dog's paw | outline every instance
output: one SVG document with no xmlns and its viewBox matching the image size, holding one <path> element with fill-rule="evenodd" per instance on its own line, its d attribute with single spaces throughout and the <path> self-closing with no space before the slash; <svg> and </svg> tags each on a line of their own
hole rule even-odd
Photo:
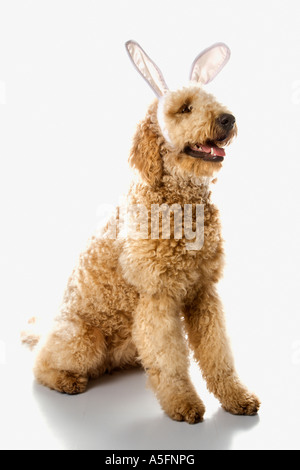
<svg viewBox="0 0 300 470">
<path fill-rule="evenodd" d="M 173 419 L 177 421 L 185 421 L 190 424 L 195 424 L 203 421 L 203 417 L 205 412 L 205 408 L 203 404 L 200 399 L 196 401 L 183 400 L 178 403 L 176 403 L 173 409 L 168 409 L 167 412 L 169 416 Z"/>
<path fill-rule="evenodd" d="M 56 390 L 66 394 L 73 395 L 82 393 L 86 390 L 88 379 L 77 374 L 62 371 L 58 375 L 55 386 Z"/>
<path fill-rule="evenodd" d="M 255 396 L 257 395 L 252 394 L 246 390 L 242 392 L 238 394 L 233 394 L 230 400 L 228 400 L 222 404 L 223 408 L 227 411 L 233 414 L 238 415 L 244 415 L 251 416 L 256 415 L 259 410 L 260 406 L 260 400 Z"/>
</svg>

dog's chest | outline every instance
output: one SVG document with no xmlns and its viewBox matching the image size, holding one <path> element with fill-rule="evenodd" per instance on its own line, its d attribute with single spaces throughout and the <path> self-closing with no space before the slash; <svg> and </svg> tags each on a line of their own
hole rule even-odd
<svg viewBox="0 0 300 470">
<path fill-rule="evenodd" d="M 218 270 L 220 265 L 223 265 L 223 241 L 221 231 L 221 227 L 218 210 L 213 204 L 207 204 L 202 207 L 202 212 L 198 212 L 198 221 L 197 218 L 197 212 L 193 218 L 193 232 L 195 236 L 191 243 L 189 240 L 185 239 L 185 258 L 189 260 L 193 265 L 194 270 L 198 272 L 202 276 L 205 272 L 207 276 L 213 274 Z"/>
<path fill-rule="evenodd" d="M 221 276 L 223 265 L 223 242 L 221 232 L 221 227 L 218 210 L 211 204 L 202 205 L 201 211 L 197 214 L 196 207 L 193 207 L 192 215 L 189 221 L 190 227 L 185 227 L 183 222 L 183 238 L 177 240 L 176 237 L 172 237 L 166 245 L 166 241 L 160 245 L 163 251 L 162 256 L 158 247 L 157 258 L 164 273 L 178 283 L 178 286 L 182 287 L 188 292 L 203 281 L 209 281 L 217 282 Z"/>
</svg>

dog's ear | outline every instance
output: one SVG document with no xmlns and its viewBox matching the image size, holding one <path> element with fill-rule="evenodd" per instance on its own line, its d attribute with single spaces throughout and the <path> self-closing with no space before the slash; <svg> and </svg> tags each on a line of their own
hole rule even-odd
<svg viewBox="0 0 300 470">
<path fill-rule="evenodd" d="M 201 52 L 195 59 L 192 65 L 190 75 L 190 80 L 196 82 L 203 84 L 206 84 L 210 82 L 214 79 L 227 63 L 230 57 L 231 53 L 229 48 L 226 44 L 222 43 L 217 43 Z"/>
<path fill-rule="evenodd" d="M 131 166 L 139 171 L 144 181 L 151 186 L 154 187 L 159 184 L 162 174 L 162 159 L 160 151 L 159 136 L 155 133 L 150 114 L 138 125 L 133 141 L 132 149 L 130 153 L 129 162 Z"/>
<path fill-rule="evenodd" d="M 162 72 L 150 57 L 146 53 L 138 43 L 132 40 L 126 42 L 125 46 L 129 56 L 132 62 L 137 70 L 150 86 L 158 98 L 162 97 L 168 90 L 168 87 L 164 79 Z"/>
</svg>

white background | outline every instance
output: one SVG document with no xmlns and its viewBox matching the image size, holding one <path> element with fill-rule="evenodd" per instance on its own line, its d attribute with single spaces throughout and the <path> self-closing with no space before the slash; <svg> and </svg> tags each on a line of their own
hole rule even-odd
<svg viewBox="0 0 300 470">
<path fill-rule="evenodd" d="M 77 0 L 0 0 L 0 190 L 1 194 L 0 403 L 0 447 L 7 449 L 299 449 L 300 336 L 299 303 L 299 241 L 300 161 L 299 140 L 300 118 L 300 4 L 298 0 L 279 1 L 197 0 L 115 0 L 105 1 Z M 151 90 L 135 71 L 126 54 L 124 44 L 127 39 L 136 39 L 162 69 L 170 89 L 187 84 L 190 63 L 201 50 L 218 41 L 226 42 L 232 50 L 231 61 L 208 89 L 230 108 L 237 118 L 240 135 L 228 151 L 224 167 L 214 188 L 214 198 L 221 210 L 227 257 L 225 276 L 220 286 L 237 366 L 242 378 L 262 399 L 262 409 L 257 417 L 235 417 L 224 412 L 214 398 L 208 394 L 196 367 L 191 368 L 192 377 L 207 407 L 206 422 L 194 426 L 173 422 L 163 414 L 151 391 L 145 389 L 145 377 L 142 371 L 118 373 L 95 381 L 84 395 L 73 397 L 58 394 L 36 384 L 31 371 L 33 355 L 19 346 L 19 332 L 29 317 L 50 318 L 56 313 L 68 277 L 86 241 L 98 224 L 101 204 L 115 204 L 126 189 L 130 179 L 127 158 L 136 123 L 142 118 L 154 96 Z"/>
</svg>

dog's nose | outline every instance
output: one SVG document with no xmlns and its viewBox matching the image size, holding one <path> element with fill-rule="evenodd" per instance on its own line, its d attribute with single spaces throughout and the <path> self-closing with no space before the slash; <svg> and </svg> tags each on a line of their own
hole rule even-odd
<svg viewBox="0 0 300 470">
<path fill-rule="evenodd" d="M 219 116 L 217 120 L 218 122 L 224 130 L 229 131 L 232 129 L 235 123 L 235 118 L 233 115 L 226 113 L 224 113 Z"/>
</svg>

